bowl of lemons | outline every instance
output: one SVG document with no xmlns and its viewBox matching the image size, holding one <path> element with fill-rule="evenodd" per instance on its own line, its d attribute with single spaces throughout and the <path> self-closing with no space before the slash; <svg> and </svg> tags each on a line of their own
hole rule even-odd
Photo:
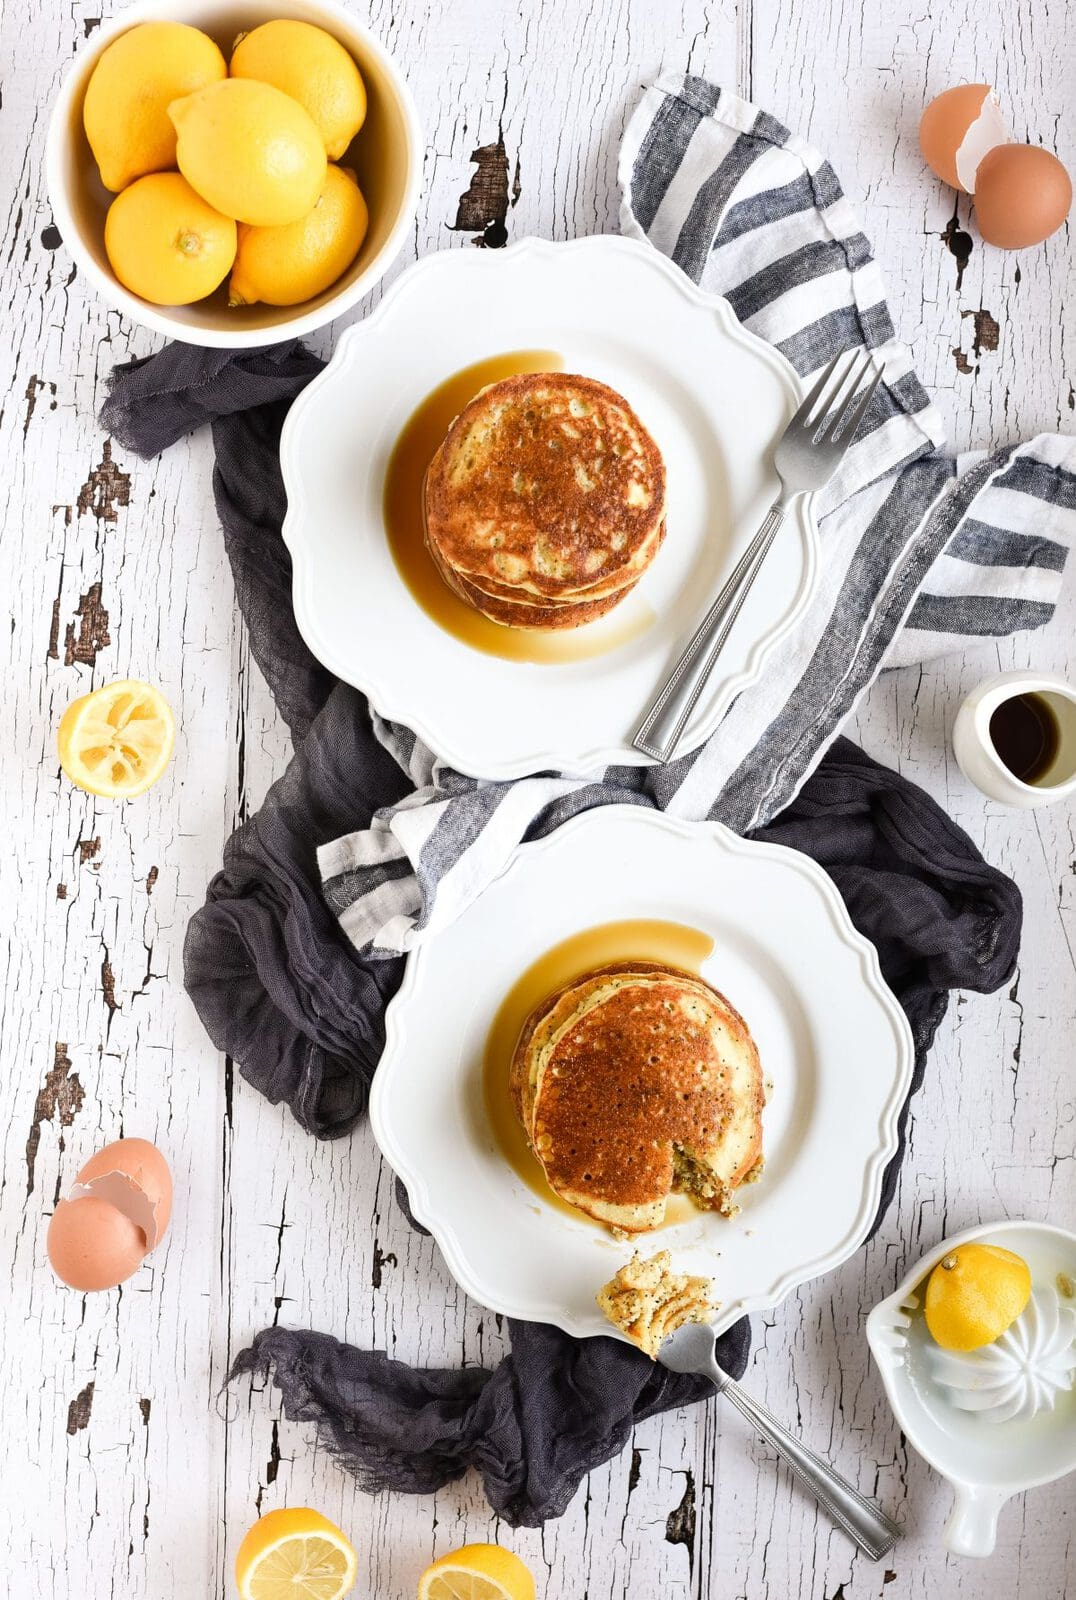
<svg viewBox="0 0 1076 1600">
<path fill-rule="evenodd" d="M 422 137 L 410 92 L 386 49 L 347 10 L 329 0 L 219 4 L 211 0 L 144 0 L 107 22 L 78 54 L 53 107 L 47 146 L 47 178 L 56 225 L 80 269 L 107 302 L 137 322 L 188 343 L 231 348 L 266 345 L 309 332 L 347 311 L 376 284 L 399 249 L 415 215 L 421 177 Z"/>
</svg>

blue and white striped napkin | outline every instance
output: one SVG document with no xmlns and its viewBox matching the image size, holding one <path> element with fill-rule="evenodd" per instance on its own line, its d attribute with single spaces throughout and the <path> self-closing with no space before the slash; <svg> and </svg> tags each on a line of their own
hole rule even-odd
<svg viewBox="0 0 1076 1600">
<path fill-rule="evenodd" d="M 1053 435 L 958 460 L 944 452 L 942 423 L 895 335 L 871 247 L 827 160 L 765 112 L 699 78 L 675 74 L 648 89 L 626 129 L 620 159 L 623 230 L 662 250 L 702 287 L 725 296 L 743 324 L 778 348 L 807 380 L 841 350 L 869 349 L 886 371 L 860 435 L 815 506 L 824 557 L 813 593 L 788 642 L 768 662 L 763 678 L 740 695 L 703 748 L 660 769 L 612 768 L 582 780 L 546 773 L 508 784 L 476 781 L 448 768 L 405 727 L 380 721 L 377 734 L 417 787 L 404 802 L 379 812 L 370 828 L 330 842 L 318 852 L 324 895 L 351 942 L 375 955 L 404 953 L 451 922 L 500 871 L 521 839 L 543 835 L 583 808 L 628 800 L 689 818 L 717 818 L 742 833 L 764 824 L 790 802 L 879 671 L 1050 620 L 1069 551 L 1076 538 L 1076 439 Z"/>
</svg>

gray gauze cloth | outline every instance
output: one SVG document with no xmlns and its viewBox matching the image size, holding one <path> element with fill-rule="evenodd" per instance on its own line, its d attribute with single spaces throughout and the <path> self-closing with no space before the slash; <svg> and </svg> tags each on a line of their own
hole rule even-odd
<svg viewBox="0 0 1076 1600">
<path fill-rule="evenodd" d="M 931 651 L 951 637 L 1040 624 L 1051 612 L 1076 508 L 1076 487 L 1055 440 L 1004 453 L 973 480 L 939 450 L 935 418 L 910 368 L 881 390 L 864 445 L 871 457 L 826 509 L 824 531 L 841 553 L 821 600 L 795 653 L 793 679 L 772 686 L 750 750 L 728 716 L 704 751 L 664 769 L 619 768 L 582 783 L 547 774 L 512 785 L 479 785 L 447 770 L 406 730 L 371 717 L 362 695 L 326 674 L 301 642 L 290 607 L 290 562 L 279 531 L 286 505 L 277 452 L 286 407 L 322 365 L 300 345 L 234 354 L 176 346 L 117 371 L 102 420 L 127 446 L 148 457 L 205 422 L 214 431 L 216 502 L 251 647 L 296 742 L 293 760 L 256 815 L 235 834 L 186 939 L 186 985 L 211 1037 L 255 1086 L 321 1139 L 348 1133 L 362 1114 L 384 1039 L 384 1011 L 402 976 L 402 951 L 452 918 L 442 874 L 459 861 L 428 847 L 450 806 L 475 856 L 454 878 L 479 893 L 492 859 L 480 848 L 487 819 L 492 839 L 540 837 L 578 810 L 616 800 L 714 817 L 809 854 L 831 874 L 857 927 L 876 944 L 886 978 L 908 1015 L 917 1047 L 913 1092 L 951 989 L 994 990 L 1011 972 L 1019 942 L 1020 895 L 926 794 L 833 734 L 857 695 L 906 636 Z M 586 1471 L 621 1450 L 639 1419 L 710 1393 L 706 1383 L 669 1373 L 614 1339 L 573 1340 L 552 1327 L 508 1321 L 512 1352 L 494 1369 L 421 1370 L 311 1331 L 269 1328 L 236 1360 L 236 1372 L 272 1368 L 288 1416 L 310 1420 L 366 1488 L 426 1492 L 476 1468 L 493 1508 L 513 1524 L 537 1525 L 564 1509 Z M 696 79 L 676 79 L 649 91 L 627 132 L 623 157 L 626 221 L 731 300 L 739 316 L 782 348 L 805 375 L 857 342 L 898 356 L 872 257 L 828 165 L 766 115 Z M 376 847 L 371 879 L 353 859 L 323 893 L 318 868 L 365 838 Z M 736 1376 L 745 1369 L 750 1337 L 744 1320 L 722 1338 L 719 1359 Z M 797 297 L 809 320 L 765 316 L 815 277 L 825 281 Z M 420 861 L 400 822 L 433 811 Z M 354 905 L 373 894 L 381 909 L 367 935 Z M 886 1171 L 879 1218 L 894 1194 L 900 1151 Z M 734 248 L 754 232 L 766 235 L 759 254 Z M 880 564 L 864 534 L 877 528 Z"/>
</svg>

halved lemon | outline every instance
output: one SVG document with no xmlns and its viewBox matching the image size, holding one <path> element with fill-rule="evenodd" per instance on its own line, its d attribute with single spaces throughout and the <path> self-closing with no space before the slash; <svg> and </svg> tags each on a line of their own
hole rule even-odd
<svg viewBox="0 0 1076 1600">
<path fill-rule="evenodd" d="M 418 1587 L 418 1600 L 535 1600 L 535 1583 L 532 1575 L 521 1559 L 512 1552 L 494 1544 L 471 1544 L 438 1559 L 421 1576 Z"/>
<path fill-rule="evenodd" d="M 70 703 L 61 720 L 57 737 L 60 762 L 65 775 L 75 784 L 90 793 L 111 798 L 128 798 L 143 793 L 162 775 L 174 749 L 175 728 L 171 709 L 158 690 L 139 680 L 118 680 Z"/>
<path fill-rule="evenodd" d="M 242 1600 L 341 1600 L 353 1587 L 357 1573 L 356 1553 L 340 1528 L 312 1508 L 296 1507 L 267 1513 L 247 1533 L 236 1556 L 236 1579 Z"/>
<path fill-rule="evenodd" d="M 947 1350 L 967 1351 L 981 1348 L 999 1338 L 1023 1312 L 1032 1294 L 1031 1268 L 1022 1257 L 1000 1246 L 970 1241 L 948 1252 L 929 1275 L 924 1300 L 924 1312 L 928 1330 L 938 1345 Z"/>
</svg>

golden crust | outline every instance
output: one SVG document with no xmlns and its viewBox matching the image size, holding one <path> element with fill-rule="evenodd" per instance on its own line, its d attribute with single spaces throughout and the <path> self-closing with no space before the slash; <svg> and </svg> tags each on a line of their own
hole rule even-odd
<svg viewBox="0 0 1076 1600">
<path fill-rule="evenodd" d="M 468 579 L 447 566 L 432 543 L 428 547 L 435 567 L 445 584 L 457 597 L 492 621 L 506 626 L 532 630 L 571 629 L 600 618 L 612 610 L 634 585 L 634 580 L 623 589 L 600 599 L 570 603 L 533 603 L 533 597 L 526 601 L 494 597 L 483 592 Z"/>
<path fill-rule="evenodd" d="M 668 1194 L 679 1190 L 703 1208 L 729 1213 L 732 1194 L 759 1160 L 763 1087 L 759 1055 L 744 1020 L 719 993 L 698 976 L 654 962 L 612 963 L 575 979 L 538 1006 L 525 1023 L 511 1064 L 510 1085 L 517 1113 L 553 1190 L 570 1204 L 621 1232 L 638 1233 L 662 1225 Z"/>
<path fill-rule="evenodd" d="M 445 567 L 496 599 L 534 603 L 594 601 L 626 590 L 641 574 L 660 546 L 665 504 L 665 468 L 659 449 L 626 400 L 605 385 L 578 375 L 547 373 L 514 375 L 488 387 L 460 412 L 428 468 L 425 490 L 427 539 Z"/>
<path fill-rule="evenodd" d="M 611 598 L 616 602 L 633 588 L 660 548 L 665 536 L 666 526 L 664 518 L 656 527 L 648 543 L 638 555 L 631 568 L 590 588 L 583 588 L 568 595 L 554 597 L 532 593 L 485 576 L 467 575 L 467 582 L 482 595 L 501 600 L 519 601 L 524 600 L 539 606 L 553 608 L 561 605 L 581 603 L 596 599 Z M 434 547 L 426 541 L 436 561 L 439 559 Z"/>
</svg>

